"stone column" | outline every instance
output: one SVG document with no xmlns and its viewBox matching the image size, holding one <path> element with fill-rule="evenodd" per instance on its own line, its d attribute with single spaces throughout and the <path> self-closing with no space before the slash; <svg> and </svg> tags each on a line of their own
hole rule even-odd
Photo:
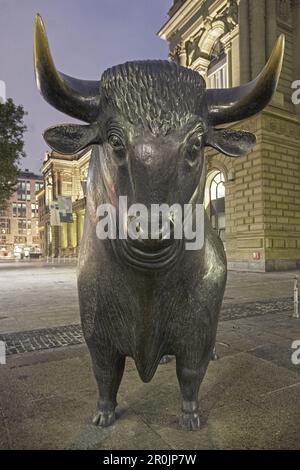
<svg viewBox="0 0 300 470">
<path fill-rule="evenodd" d="M 73 223 L 70 224 L 70 247 L 74 249 L 77 247 L 77 217 L 76 213 L 73 213 Z"/>
<path fill-rule="evenodd" d="M 184 66 L 188 65 L 187 64 L 187 55 L 186 51 L 185 44 L 186 43 L 182 42 L 178 45 L 177 49 L 177 53 L 178 57 L 179 65 Z"/>
<path fill-rule="evenodd" d="M 50 227 L 53 229 L 52 236 L 52 257 L 54 254 L 54 257 L 58 257 L 61 251 L 60 242 L 61 239 L 60 234 L 60 227 L 58 226 L 57 226 Z"/>
<path fill-rule="evenodd" d="M 231 42 L 230 42 L 225 45 L 224 50 L 226 54 L 227 58 L 227 87 L 232 87 L 232 46 Z"/>
<path fill-rule="evenodd" d="M 79 246 L 83 233 L 84 221 L 84 211 L 81 211 L 77 213 L 77 240 Z"/>
<path fill-rule="evenodd" d="M 275 0 L 266 0 L 266 12 L 267 26 L 266 43 L 266 47 L 267 57 L 269 57 L 273 49 L 277 36 L 277 15 L 276 2 L 273 1 Z"/>
<path fill-rule="evenodd" d="M 251 35 L 250 33 L 251 41 L 251 71 L 252 79 L 256 77 L 260 73 L 264 66 L 266 62 L 266 15 L 265 0 L 249 0 L 250 13 Z"/>
<path fill-rule="evenodd" d="M 232 77 L 231 86 L 235 87 L 240 85 L 240 70 L 239 49 L 239 37 L 237 36 L 232 39 L 231 44 L 231 49 L 232 69 Z"/>
<path fill-rule="evenodd" d="M 248 82 L 251 78 L 250 55 L 250 33 L 249 20 L 250 22 L 249 13 L 249 4 L 248 0 L 240 0 L 239 9 L 239 50 L 240 60 L 240 83 L 243 84 Z"/>
<path fill-rule="evenodd" d="M 65 250 L 68 246 L 68 224 L 64 223 L 62 223 L 62 225 L 60 227 L 60 234 L 61 238 L 60 245 L 61 250 Z"/>
<path fill-rule="evenodd" d="M 72 249 L 72 223 L 67 223 L 67 246 L 68 250 Z"/>
</svg>

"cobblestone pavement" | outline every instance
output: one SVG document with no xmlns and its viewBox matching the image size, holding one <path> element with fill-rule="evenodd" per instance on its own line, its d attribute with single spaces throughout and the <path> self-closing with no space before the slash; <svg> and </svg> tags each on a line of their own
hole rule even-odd
<svg viewBox="0 0 300 470">
<path fill-rule="evenodd" d="M 46 329 L 42 329 L 20 332 L 4 334 L 0 334 L 0 341 L 4 341 L 6 346 L 6 355 L 20 354 L 23 353 L 68 346 L 79 344 L 82 344 L 84 340 L 80 325 L 76 325 L 70 325 L 59 327 L 55 327 Z"/>
</svg>

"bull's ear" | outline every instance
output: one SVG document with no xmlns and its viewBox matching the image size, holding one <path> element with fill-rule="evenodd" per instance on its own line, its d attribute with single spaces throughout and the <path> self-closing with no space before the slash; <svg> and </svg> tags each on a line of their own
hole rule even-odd
<svg viewBox="0 0 300 470">
<path fill-rule="evenodd" d="M 90 125 L 64 124 L 63 125 L 55 126 L 49 128 L 44 132 L 43 136 L 47 144 L 56 152 L 66 154 L 73 154 L 98 141 L 98 130 L 96 126 Z"/>
<path fill-rule="evenodd" d="M 256 143 L 256 138 L 254 134 L 244 131 L 239 130 L 221 129 L 212 129 L 208 136 L 206 145 L 214 148 L 218 150 L 222 153 L 226 155 L 234 157 L 238 157 L 244 155 L 250 151 Z"/>
</svg>

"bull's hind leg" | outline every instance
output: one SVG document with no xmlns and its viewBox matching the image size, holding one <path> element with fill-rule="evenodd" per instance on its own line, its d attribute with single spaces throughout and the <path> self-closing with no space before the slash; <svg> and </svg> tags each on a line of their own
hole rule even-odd
<svg viewBox="0 0 300 470">
<path fill-rule="evenodd" d="M 106 427 L 112 425 L 115 420 L 115 409 L 117 405 L 117 394 L 124 370 L 125 362 L 125 356 L 120 355 L 114 347 L 101 341 L 101 343 L 88 343 L 89 348 L 92 360 L 93 368 L 99 391 L 99 397 L 97 411 L 93 419 L 93 423 L 102 427 Z"/>
<path fill-rule="evenodd" d="M 199 404 L 198 399 L 199 389 L 205 374 L 209 360 L 204 361 L 201 365 L 197 367 L 196 362 L 189 359 L 188 357 L 181 356 L 176 358 L 176 370 L 182 398 L 182 412 L 179 423 L 182 428 L 188 430 L 195 430 L 200 428 Z"/>
</svg>

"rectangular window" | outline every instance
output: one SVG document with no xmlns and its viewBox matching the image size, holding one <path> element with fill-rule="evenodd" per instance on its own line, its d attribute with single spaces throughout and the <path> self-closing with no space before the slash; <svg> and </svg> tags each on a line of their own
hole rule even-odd
<svg viewBox="0 0 300 470">
<path fill-rule="evenodd" d="M 24 218 L 26 218 L 26 204 L 24 203 L 17 203 L 17 217 Z"/>
<path fill-rule="evenodd" d="M 227 74 L 227 63 L 226 63 L 221 66 L 220 67 L 215 69 L 208 73 L 207 78 L 207 82 L 208 88 L 215 88 L 219 89 L 222 88 L 226 88 L 228 87 Z"/>
<path fill-rule="evenodd" d="M 13 217 L 17 217 L 17 203 L 13 203 Z"/>
<path fill-rule="evenodd" d="M 68 196 L 66 195 L 71 195 L 72 193 L 72 183 L 68 182 L 63 182 L 62 185 L 62 194 Z"/>
<path fill-rule="evenodd" d="M 25 195 L 25 188 L 26 190 L 25 182 L 23 181 L 19 181 L 17 187 L 17 198 L 18 200 L 22 200 L 24 195 Z"/>
<path fill-rule="evenodd" d="M 38 211 L 39 207 L 38 203 L 32 203 L 31 206 L 31 217 L 33 218 L 38 217 Z"/>
<path fill-rule="evenodd" d="M 19 219 L 18 222 L 18 234 L 21 235 L 26 235 L 27 232 L 26 227 L 26 219 Z"/>
<path fill-rule="evenodd" d="M 1 218 L 0 221 L 0 234 L 3 235 L 10 234 L 10 219 L 6 218 Z"/>
<path fill-rule="evenodd" d="M 27 238 L 23 236 L 15 236 L 14 239 L 14 243 L 19 244 L 25 244 L 27 242 Z"/>
<path fill-rule="evenodd" d="M 42 182 L 38 183 L 40 182 L 36 182 L 35 185 L 35 192 L 37 192 L 41 190 L 43 186 L 43 183 Z"/>
</svg>

